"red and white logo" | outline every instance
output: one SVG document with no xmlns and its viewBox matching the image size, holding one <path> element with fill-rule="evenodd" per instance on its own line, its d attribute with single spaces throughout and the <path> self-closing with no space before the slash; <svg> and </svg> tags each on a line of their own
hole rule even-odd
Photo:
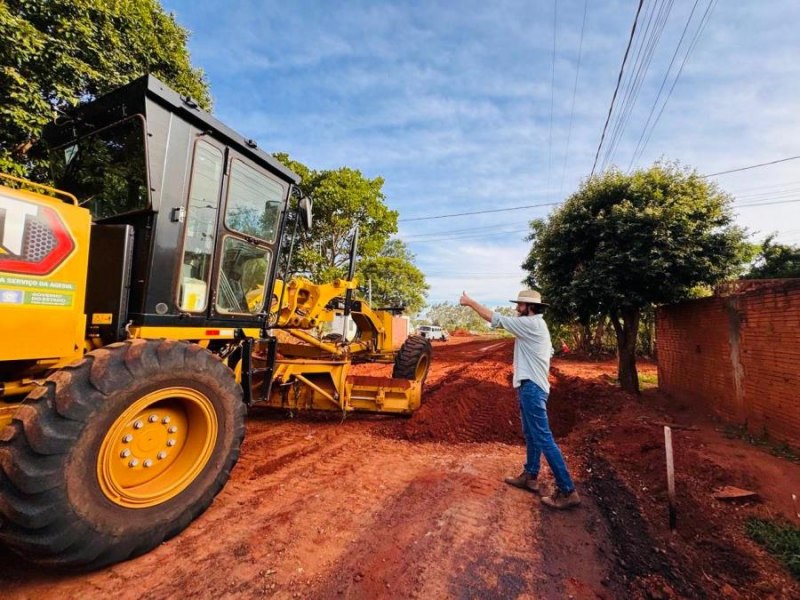
<svg viewBox="0 0 800 600">
<path fill-rule="evenodd" d="M 69 231 L 56 210 L 52 208 L 0 195 L 0 271 L 37 276 L 45 275 L 51 272 L 67 258 L 75 248 L 75 243 Z"/>
</svg>

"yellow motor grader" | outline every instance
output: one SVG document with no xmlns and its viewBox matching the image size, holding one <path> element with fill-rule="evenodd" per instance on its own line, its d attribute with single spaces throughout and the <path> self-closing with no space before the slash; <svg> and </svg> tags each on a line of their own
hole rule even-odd
<svg viewBox="0 0 800 600">
<path fill-rule="evenodd" d="M 247 407 L 255 403 L 291 409 L 320 409 L 408 414 L 418 407 L 431 356 L 430 342 L 411 336 L 398 348 L 398 320 L 391 310 L 374 310 L 354 297 L 353 245 L 349 278 L 321 284 L 279 273 L 279 264 L 289 264 L 297 226 L 311 227 L 311 201 L 302 197 L 289 209 L 298 177 L 267 153 L 149 75 L 81 107 L 44 130 L 56 187 L 52 188 L 4 176 L 0 190 L 0 541 L 22 556 L 43 564 L 91 569 L 139 555 L 178 533 L 207 508 L 226 482 L 239 454 Z M 316 334 L 338 314 L 354 321 L 357 337 Z M 351 365 L 361 362 L 393 363 L 392 377 L 353 375 Z"/>
</svg>

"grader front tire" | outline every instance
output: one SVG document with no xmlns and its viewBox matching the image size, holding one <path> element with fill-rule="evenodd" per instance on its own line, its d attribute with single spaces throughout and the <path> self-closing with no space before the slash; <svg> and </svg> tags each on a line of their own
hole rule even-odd
<svg viewBox="0 0 800 600">
<path fill-rule="evenodd" d="M 242 392 L 230 370 L 203 348 L 178 341 L 136 341 L 113 345 L 90 353 L 80 362 L 51 376 L 43 387 L 30 394 L 10 425 L 0 433 L 0 540 L 17 553 L 36 562 L 61 567 L 96 568 L 143 554 L 181 531 L 207 508 L 226 482 L 238 456 L 244 432 Z"/>
<path fill-rule="evenodd" d="M 403 344 L 395 357 L 394 367 L 392 377 L 398 379 L 416 380 L 423 383 L 427 375 L 431 362 L 432 349 L 431 342 L 427 339 L 421 336 L 409 336 Z"/>
</svg>

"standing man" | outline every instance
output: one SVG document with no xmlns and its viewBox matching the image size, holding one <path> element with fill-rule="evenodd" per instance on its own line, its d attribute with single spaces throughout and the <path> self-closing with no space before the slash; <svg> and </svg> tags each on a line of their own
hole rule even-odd
<svg viewBox="0 0 800 600">
<path fill-rule="evenodd" d="M 540 293 L 532 290 L 522 290 L 515 301 L 517 317 L 503 316 L 480 304 L 463 292 L 459 303 L 471 308 L 494 327 L 504 329 L 515 336 L 513 367 L 513 387 L 517 390 L 527 451 L 527 461 L 518 477 L 504 479 L 509 485 L 535 493 L 540 493 L 537 479 L 540 469 L 540 458 L 543 453 L 556 481 L 557 491 L 551 496 L 542 497 L 541 502 L 551 508 L 565 509 L 580 505 L 580 499 L 569 473 L 562 454 L 553 437 L 549 424 L 547 412 L 547 401 L 549 393 L 548 377 L 552 347 L 549 331 L 541 313 L 548 305 L 542 302 Z"/>
</svg>

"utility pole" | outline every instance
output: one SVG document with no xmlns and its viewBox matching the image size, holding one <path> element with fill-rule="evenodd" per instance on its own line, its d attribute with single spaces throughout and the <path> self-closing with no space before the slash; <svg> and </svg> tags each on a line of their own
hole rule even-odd
<svg viewBox="0 0 800 600">
<path fill-rule="evenodd" d="M 368 281 L 368 303 L 372 308 L 372 291 L 371 278 L 369 278 Z"/>
</svg>

